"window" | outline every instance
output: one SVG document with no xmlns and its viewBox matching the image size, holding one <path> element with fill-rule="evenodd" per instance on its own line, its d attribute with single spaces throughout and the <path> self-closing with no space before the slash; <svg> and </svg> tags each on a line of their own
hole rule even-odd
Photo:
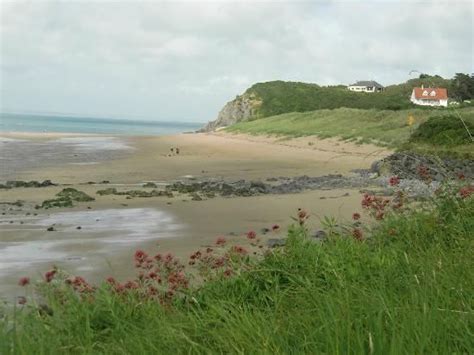
<svg viewBox="0 0 474 355">
<path fill-rule="evenodd" d="M 430 94 L 430 96 L 434 97 L 435 95 L 436 97 L 436 92 L 434 91 L 433 90 Z"/>
<path fill-rule="evenodd" d="M 422 95 L 424 96 L 428 96 L 428 92 L 426 91 L 427 90 L 423 91 Z"/>
</svg>

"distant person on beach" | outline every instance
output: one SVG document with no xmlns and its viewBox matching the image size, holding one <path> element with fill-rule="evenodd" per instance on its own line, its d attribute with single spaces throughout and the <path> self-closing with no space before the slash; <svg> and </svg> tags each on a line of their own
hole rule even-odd
<svg viewBox="0 0 474 355">
<path fill-rule="evenodd" d="M 178 148 L 174 149 L 176 150 L 176 154 L 179 155 L 180 153 L 180 149 Z"/>
</svg>

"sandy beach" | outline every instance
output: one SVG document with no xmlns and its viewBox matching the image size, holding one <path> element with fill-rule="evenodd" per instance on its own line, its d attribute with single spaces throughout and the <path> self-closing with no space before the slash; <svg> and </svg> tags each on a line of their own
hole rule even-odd
<svg viewBox="0 0 474 355">
<path fill-rule="evenodd" d="M 16 284 L 18 277 L 26 275 L 35 278 L 54 264 L 63 268 L 69 272 L 97 280 L 109 275 L 123 278 L 132 274 L 132 255 L 135 249 L 170 251 L 184 258 L 198 247 L 212 244 L 217 236 L 226 236 L 231 243 L 245 244 L 244 232 L 256 230 L 264 244 L 267 239 L 283 237 L 297 208 L 304 208 L 311 213 L 310 228 L 317 229 L 320 218 L 328 214 L 347 221 L 353 212 L 360 209 L 360 193 L 358 189 L 329 189 L 290 194 L 272 194 L 243 197 L 216 197 L 195 201 L 187 194 L 176 193 L 171 197 L 130 198 L 124 195 L 97 195 L 98 190 L 112 188 L 123 190 L 148 190 L 141 186 L 146 182 L 154 182 L 159 187 L 174 181 L 197 181 L 209 179 L 263 181 L 277 177 L 316 176 L 331 174 L 351 174 L 351 170 L 369 168 L 372 162 L 391 153 L 378 147 L 310 137 L 287 140 L 220 133 L 209 134 L 186 134 L 144 137 L 2 133 L 3 143 L 16 153 L 21 149 L 40 149 L 34 145 L 40 143 L 45 155 L 50 156 L 50 148 L 57 153 L 56 158 L 43 161 L 37 157 L 34 162 L 3 161 L 3 180 L 50 180 L 59 185 L 45 187 L 0 189 L 0 297 L 9 298 L 19 290 Z M 34 209 L 43 201 L 52 198 L 65 187 L 73 187 L 94 197 L 95 201 L 77 203 L 71 208 Z M 260 232 L 275 224 L 282 226 L 281 232 Z M 21 206 L 12 205 L 16 201 L 21 201 Z M 46 231 L 49 226 L 54 226 L 54 231 Z"/>
</svg>

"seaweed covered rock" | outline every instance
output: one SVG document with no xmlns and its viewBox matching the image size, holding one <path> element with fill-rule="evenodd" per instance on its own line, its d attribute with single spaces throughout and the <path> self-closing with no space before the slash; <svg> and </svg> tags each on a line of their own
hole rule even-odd
<svg viewBox="0 0 474 355">
<path fill-rule="evenodd" d="M 35 188 L 53 186 L 58 186 L 50 180 L 45 180 L 41 182 L 37 181 L 26 181 L 13 180 L 9 181 L 5 181 L 7 182 L 4 184 L 0 184 L 0 188 L 6 189 L 15 188 Z"/>
<path fill-rule="evenodd" d="M 94 201 L 95 199 L 83 192 L 73 188 L 66 188 L 56 194 L 57 198 L 53 199 L 49 199 L 42 202 L 42 204 L 35 207 L 37 209 L 42 208 L 47 209 L 51 208 L 55 208 L 73 207 L 73 202 L 85 202 Z"/>
<path fill-rule="evenodd" d="M 55 195 L 59 197 L 59 198 L 70 199 L 73 201 L 82 202 L 94 201 L 95 199 L 92 197 L 83 192 L 73 188 L 66 188 L 57 194 Z"/>
</svg>

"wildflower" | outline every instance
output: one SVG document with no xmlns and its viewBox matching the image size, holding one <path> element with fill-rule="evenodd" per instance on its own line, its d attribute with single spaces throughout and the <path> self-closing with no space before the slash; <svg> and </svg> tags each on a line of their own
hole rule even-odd
<svg viewBox="0 0 474 355">
<path fill-rule="evenodd" d="M 256 237 L 256 232 L 254 231 L 249 231 L 246 235 L 248 239 L 255 239 Z"/>
<path fill-rule="evenodd" d="M 232 269 L 229 268 L 225 270 L 223 274 L 225 277 L 230 277 L 233 273 Z"/>
<path fill-rule="evenodd" d="M 141 250 L 137 250 L 135 253 L 134 258 L 136 262 L 137 263 L 139 264 L 144 263 L 148 256 L 145 252 Z"/>
<path fill-rule="evenodd" d="M 129 289 L 138 289 L 139 287 L 139 285 L 134 281 L 128 281 L 124 284 L 124 288 Z"/>
<path fill-rule="evenodd" d="M 25 286 L 29 284 L 30 282 L 30 278 L 28 277 L 23 277 L 19 279 L 18 285 L 23 286 Z"/>
<path fill-rule="evenodd" d="M 28 302 L 27 301 L 26 297 L 22 296 L 19 296 L 18 299 L 18 304 L 23 305 L 24 305 Z"/>
<path fill-rule="evenodd" d="M 279 230 L 280 228 L 281 227 L 277 224 L 276 224 L 272 226 L 272 231 L 274 231 L 274 232 Z"/>
<path fill-rule="evenodd" d="M 151 285 L 148 289 L 148 295 L 151 296 L 156 296 L 158 293 L 158 289 L 152 286 Z"/>
<path fill-rule="evenodd" d="M 422 178 L 424 180 L 430 180 L 431 178 L 431 176 L 429 170 L 425 165 L 421 164 L 417 167 L 417 172 L 421 179 Z"/>
<path fill-rule="evenodd" d="M 356 240 L 361 241 L 363 238 L 363 233 L 361 229 L 357 228 L 355 228 L 354 230 L 353 228 L 352 235 Z"/>
<path fill-rule="evenodd" d="M 461 180 L 465 180 L 465 174 L 462 172 L 458 172 L 457 175 L 458 179 Z"/>
<path fill-rule="evenodd" d="M 49 283 L 50 282 L 52 281 L 57 271 L 55 270 L 57 269 L 53 269 L 45 273 L 45 281 Z"/>
<path fill-rule="evenodd" d="M 165 264 L 166 263 L 171 263 L 172 260 L 173 262 L 173 258 L 174 258 L 172 254 L 171 253 L 167 253 L 164 257 Z"/>
<path fill-rule="evenodd" d="M 155 255 L 154 258 L 156 261 L 161 261 L 162 259 L 162 255 L 159 253 Z"/>
<path fill-rule="evenodd" d="M 213 249 L 209 247 L 206 249 L 206 253 L 212 253 L 213 251 Z"/>
<path fill-rule="evenodd" d="M 216 259 L 214 263 L 213 268 L 216 268 L 224 266 L 225 264 L 226 259 L 223 257 Z"/>
<path fill-rule="evenodd" d="M 361 215 L 360 214 L 356 212 L 357 213 L 353 213 L 352 218 L 352 219 L 356 221 L 360 219 L 361 217 Z"/>
<path fill-rule="evenodd" d="M 239 254 L 244 255 L 248 253 L 246 249 L 244 247 L 240 246 L 233 246 L 231 250 L 236 253 Z"/>
<path fill-rule="evenodd" d="M 113 277 L 109 276 L 108 278 L 107 276 L 106 282 L 111 285 L 115 285 L 116 283 L 116 281 Z"/>
<path fill-rule="evenodd" d="M 221 246 L 226 244 L 226 239 L 223 237 L 218 237 L 215 243 L 216 245 Z"/>
<path fill-rule="evenodd" d="M 306 220 L 309 218 L 309 214 L 304 210 L 300 208 L 298 208 L 297 218 L 294 220 L 297 220 L 301 227 L 302 226 L 304 225 Z"/>
<path fill-rule="evenodd" d="M 389 180 L 390 187 L 391 186 L 395 186 L 399 185 L 400 181 L 400 178 L 397 176 L 392 176 Z"/>
<path fill-rule="evenodd" d="M 474 185 L 470 185 L 468 186 L 462 187 L 459 191 L 461 198 L 465 199 L 471 196 L 474 192 Z"/>
</svg>

